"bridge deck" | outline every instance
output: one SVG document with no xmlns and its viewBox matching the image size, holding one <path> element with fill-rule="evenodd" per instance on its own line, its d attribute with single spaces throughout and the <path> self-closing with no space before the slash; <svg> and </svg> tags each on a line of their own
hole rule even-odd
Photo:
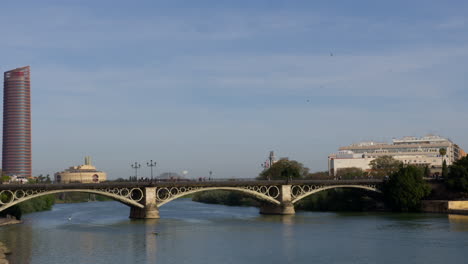
<svg viewBox="0 0 468 264">
<path fill-rule="evenodd" d="M 378 184 L 382 183 L 382 180 L 374 179 L 358 180 L 294 180 L 290 181 L 280 180 L 227 180 L 219 181 L 215 180 L 205 181 L 192 180 L 174 181 L 150 181 L 128 182 L 113 182 L 91 183 L 65 183 L 59 184 L 55 183 L 47 184 L 0 184 L 0 190 L 50 190 L 73 189 L 96 189 L 119 188 L 131 188 L 154 187 L 222 187 L 249 186 L 269 186 L 292 185 L 335 185 Z"/>
</svg>

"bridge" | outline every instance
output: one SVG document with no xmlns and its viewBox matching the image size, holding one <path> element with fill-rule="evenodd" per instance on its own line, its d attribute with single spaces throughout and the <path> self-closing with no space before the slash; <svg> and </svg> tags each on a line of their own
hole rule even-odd
<svg viewBox="0 0 468 264">
<path fill-rule="evenodd" d="M 63 184 L 0 184 L 0 211 L 25 201 L 45 195 L 68 192 L 79 192 L 96 194 L 108 197 L 130 206 L 130 218 L 143 219 L 150 219 L 159 218 L 159 208 L 169 202 L 181 197 L 198 192 L 213 190 L 227 190 L 241 192 L 251 196 L 261 201 L 260 213 L 285 215 L 295 214 L 294 204 L 308 196 L 324 190 L 336 188 L 357 188 L 381 193 L 382 180 L 366 179 L 364 180 L 294 180 L 290 181 L 278 180 L 239 180 L 207 181 L 179 181 L 149 182 L 111 182 L 84 184 L 79 183 Z"/>
</svg>

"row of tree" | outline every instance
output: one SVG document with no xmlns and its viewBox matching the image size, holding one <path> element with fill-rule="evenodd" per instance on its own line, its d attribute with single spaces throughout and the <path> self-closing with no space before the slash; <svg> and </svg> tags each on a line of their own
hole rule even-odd
<svg viewBox="0 0 468 264">
<path fill-rule="evenodd" d="M 381 156 L 371 161 L 370 163 L 371 171 L 366 172 L 359 168 L 354 167 L 341 169 L 337 170 L 336 175 L 332 176 L 329 175 L 328 171 L 310 173 L 308 168 L 304 167 L 304 165 L 294 160 L 285 159 L 281 159 L 268 168 L 261 172 L 258 179 L 266 180 L 271 179 L 269 180 L 290 179 L 331 179 L 336 177 L 342 179 L 374 178 L 378 178 L 382 179 L 390 175 L 398 170 L 402 163 L 390 156 Z"/>
<path fill-rule="evenodd" d="M 384 178 L 383 195 L 386 204 L 392 209 L 398 211 L 416 211 L 420 208 L 422 199 L 428 195 L 431 190 L 429 186 L 423 179 L 424 173 L 424 168 L 408 165 L 404 165 L 390 156 L 383 156 L 376 159 L 371 162 L 371 174 L 366 175 L 362 170 L 356 168 L 352 168 L 342 171 L 340 177 L 347 179 L 366 177 Z M 303 166 L 304 165 L 294 160 L 282 159 L 275 163 L 269 168 L 260 173 L 258 179 L 266 180 L 267 179 L 275 180 L 294 179 L 311 179 L 314 175 L 309 174 L 309 169 Z"/>
</svg>

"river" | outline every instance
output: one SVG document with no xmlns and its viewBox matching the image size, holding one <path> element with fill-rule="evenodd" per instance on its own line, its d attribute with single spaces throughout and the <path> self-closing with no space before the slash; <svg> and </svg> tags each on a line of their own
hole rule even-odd
<svg viewBox="0 0 468 264">
<path fill-rule="evenodd" d="M 24 224 L 0 227 L 0 239 L 15 251 L 9 260 L 14 264 L 33 263 L 37 264 L 110 263 L 192 263 L 208 264 L 233 263 L 420 263 L 464 263 L 468 257 L 468 216 L 428 214 L 356 213 L 340 213 L 300 212 L 293 216 L 260 216 L 256 207 L 233 207 L 195 203 L 188 199 L 178 199 L 160 208 L 161 220 L 132 220 L 128 218 L 130 208 L 117 202 L 95 202 L 75 204 L 56 204 L 51 211 L 28 214 L 23 217 Z"/>
</svg>

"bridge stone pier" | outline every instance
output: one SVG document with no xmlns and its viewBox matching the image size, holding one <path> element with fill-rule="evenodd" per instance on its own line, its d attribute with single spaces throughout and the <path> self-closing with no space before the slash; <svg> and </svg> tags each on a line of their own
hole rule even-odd
<svg viewBox="0 0 468 264">
<path fill-rule="evenodd" d="M 264 203 L 261 205 L 260 210 L 260 214 L 287 215 L 291 215 L 295 214 L 295 210 L 292 201 L 291 189 L 291 185 L 282 185 L 281 184 L 279 197 L 277 198 L 280 203 L 281 204 Z"/>
<path fill-rule="evenodd" d="M 156 187 L 145 187 L 143 190 L 144 197 L 143 198 L 140 202 L 144 207 L 143 208 L 139 207 L 133 206 L 130 207 L 130 218 L 137 219 L 156 219 L 160 218 L 159 211 L 158 207 L 156 203 Z"/>
<path fill-rule="evenodd" d="M 112 182 L 81 184 L 77 183 L 65 184 L 0 184 L 0 211 L 27 200 L 44 195 L 67 192 L 80 192 L 97 194 L 105 196 L 130 206 L 130 218 L 139 219 L 155 219 L 160 217 L 159 208 L 169 202 L 193 193 L 214 190 L 224 190 L 241 192 L 262 202 L 260 209 L 260 214 L 295 215 L 294 204 L 304 198 L 317 192 L 334 188 L 358 188 L 379 192 L 383 181 L 370 179 L 362 180 L 296 180 L 292 181 L 274 180 L 269 181 L 245 180 L 236 180 L 232 179 L 221 181 L 170 181 L 136 182 Z"/>
</svg>

